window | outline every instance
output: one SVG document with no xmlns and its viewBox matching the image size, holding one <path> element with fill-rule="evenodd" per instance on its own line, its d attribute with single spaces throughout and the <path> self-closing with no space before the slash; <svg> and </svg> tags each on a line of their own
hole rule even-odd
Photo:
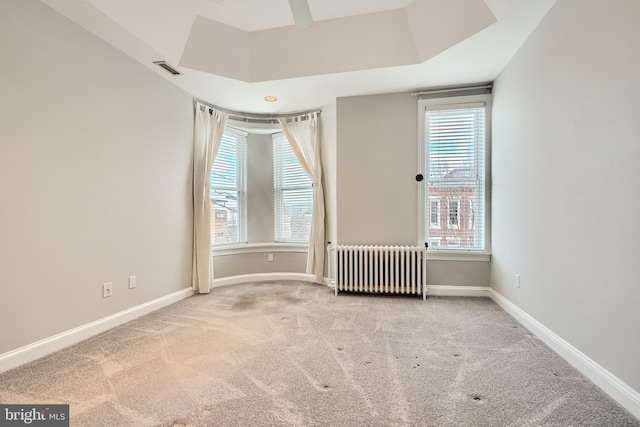
<svg viewBox="0 0 640 427">
<path fill-rule="evenodd" d="M 305 243 L 309 242 L 312 219 L 313 205 L 313 190 L 312 183 L 307 173 L 299 162 L 284 133 L 273 134 L 274 190 L 275 241 L 279 242 L 292 242 Z"/>
<path fill-rule="evenodd" d="M 448 224 L 449 228 L 459 228 L 459 212 L 460 200 L 456 199 L 448 199 Z"/>
<path fill-rule="evenodd" d="M 451 246 L 453 247 L 460 246 L 461 242 L 460 243 L 460 239 L 451 237 L 447 237 L 446 239 L 447 243 L 447 246 Z"/>
<path fill-rule="evenodd" d="M 427 201 L 424 207 L 424 241 L 429 242 L 429 248 L 437 250 L 478 251 L 487 251 L 488 240 L 486 222 L 486 184 L 487 158 L 486 154 L 489 135 L 487 123 L 490 115 L 490 95 L 473 95 L 469 96 L 420 100 L 420 108 L 422 140 L 421 146 L 425 181 L 425 193 L 419 197 Z M 442 218 L 445 224 L 440 223 L 440 209 L 444 210 Z M 446 245 L 433 245 L 435 241 L 446 242 Z"/>
<path fill-rule="evenodd" d="M 210 177 L 211 228 L 212 244 L 216 245 L 242 242 L 246 240 L 246 151 L 247 137 L 246 133 L 227 128 L 224 132 L 212 169 Z"/>
<path fill-rule="evenodd" d="M 439 199 L 431 198 L 429 200 L 429 208 L 430 228 L 440 228 L 440 203 Z"/>
</svg>

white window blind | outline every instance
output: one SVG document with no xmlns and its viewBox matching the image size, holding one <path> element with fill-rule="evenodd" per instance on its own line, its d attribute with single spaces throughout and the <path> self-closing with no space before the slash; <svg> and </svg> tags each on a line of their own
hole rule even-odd
<svg viewBox="0 0 640 427">
<path fill-rule="evenodd" d="M 484 102 L 475 103 L 443 105 L 425 105 L 424 118 L 426 189 L 425 241 L 430 242 L 430 249 L 447 250 L 485 251 L 485 237 L 486 127 L 486 106 Z"/>
<path fill-rule="evenodd" d="M 296 242 L 305 243 L 309 242 L 312 219 L 313 205 L 313 189 L 311 180 L 294 153 L 284 133 L 273 134 L 274 191 L 275 240 L 279 242 Z"/>
<path fill-rule="evenodd" d="M 210 177 L 211 227 L 212 244 L 216 245 L 242 242 L 246 240 L 246 156 L 247 134 L 228 128 L 224 132 L 212 169 Z"/>
</svg>

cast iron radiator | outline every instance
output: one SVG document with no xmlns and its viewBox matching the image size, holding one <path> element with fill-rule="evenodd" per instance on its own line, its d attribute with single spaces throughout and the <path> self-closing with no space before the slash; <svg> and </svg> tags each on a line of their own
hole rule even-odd
<svg viewBox="0 0 640 427">
<path fill-rule="evenodd" d="M 427 286 L 426 279 L 426 249 L 418 246 L 337 245 L 329 248 L 331 264 L 335 265 L 335 274 L 332 281 L 337 295 L 339 291 L 371 293 L 422 295 L 423 299 L 426 299 Z"/>
</svg>

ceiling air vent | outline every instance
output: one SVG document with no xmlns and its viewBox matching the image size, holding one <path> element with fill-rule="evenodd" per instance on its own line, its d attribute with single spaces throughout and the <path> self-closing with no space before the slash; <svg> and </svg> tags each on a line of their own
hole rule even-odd
<svg viewBox="0 0 640 427">
<path fill-rule="evenodd" d="M 179 75 L 183 74 L 165 62 L 167 61 L 154 61 L 154 65 L 155 64 L 164 69 L 173 75 Z"/>
</svg>

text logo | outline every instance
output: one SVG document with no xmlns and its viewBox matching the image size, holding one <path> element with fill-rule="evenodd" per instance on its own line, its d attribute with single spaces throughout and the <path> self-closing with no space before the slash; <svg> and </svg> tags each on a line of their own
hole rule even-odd
<svg viewBox="0 0 640 427">
<path fill-rule="evenodd" d="M 18 404 L 9 404 L 11 405 L 0 404 L 0 427 L 30 426 L 45 427 L 69 427 L 69 405 L 53 404 L 48 405 Z"/>
</svg>

